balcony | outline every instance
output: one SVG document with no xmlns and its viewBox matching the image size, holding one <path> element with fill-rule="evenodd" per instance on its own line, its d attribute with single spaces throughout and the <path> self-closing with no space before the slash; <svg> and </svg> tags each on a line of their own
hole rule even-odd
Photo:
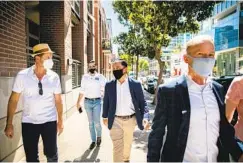
<svg viewBox="0 0 243 163">
<path fill-rule="evenodd" d="M 78 0 L 69 1 L 71 2 L 71 7 L 74 14 L 80 19 L 80 1 Z"/>
</svg>

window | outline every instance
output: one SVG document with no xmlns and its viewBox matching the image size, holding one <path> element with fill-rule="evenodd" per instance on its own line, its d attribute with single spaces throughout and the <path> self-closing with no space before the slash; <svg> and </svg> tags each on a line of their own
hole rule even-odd
<svg viewBox="0 0 243 163">
<path fill-rule="evenodd" d="M 87 8 L 89 13 L 92 14 L 93 13 L 92 10 L 92 2 L 93 1 L 89 0 L 87 2 Z"/>
<path fill-rule="evenodd" d="M 77 15 L 79 19 L 80 17 L 80 1 L 78 0 L 72 0 L 71 2 L 71 6 L 73 11 L 76 15 L 76 17 Z"/>
<path fill-rule="evenodd" d="M 30 55 L 34 52 L 32 52 L 32 47 L 39 43 L 40 43 L 40 34 L 39 25 L 35 23 L 28 19 L 26 19 L 26 45 L 27 61 L 27 67 L 29 67 L 33 65 L 34 63 L 34 58 Z"/>
<path fill-rule="evenodd" d="M 73 60 L 72 69 L 72 88 L 74 89 L 81 86 L 81 63 L 79 61 L 75 60 Z"/>
<path fill-rule="evenodd" d="M 32 47 L 40 43 L 40 29 L 39 25 L 35 23 L 28 19 L 26 19 L 26 44 L 27 62 L 27 67 L 31 67 L 35 63 L 34 58 L 30 55 L 33 54 Z M 56 72 L 59 76 L 60 78 L 61 74 L 61 65 L 60 56 L 54 54 L 53 56 L 53 60 L 54 64 L 52 70 Z"/>
</svg>

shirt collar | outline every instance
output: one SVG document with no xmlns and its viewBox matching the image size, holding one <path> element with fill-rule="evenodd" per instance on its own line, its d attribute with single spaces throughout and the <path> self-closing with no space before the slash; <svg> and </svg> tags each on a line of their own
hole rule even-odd
<svg viewBox="0 0 243 163">
<path fill-rule="evenodd" d="M 29 76 L 34 77 L 36 76 L 34 72 L 34 71 L 36 67 L 35 65 L 34 65 L 30 67 L 28 74 Z M 51 70 L 47 69 L 46 71 L 46 75 L 50 76 L 51 74 Z"/>
<path fill-rule="evenodd" d="M 126 77 L 124 83 L 121 84 L 119 81 L 120 80 L 117 80 L 117 84 L 121 85 L 124 84 L 128 84 L 128 77 Z"/>
<path fill-rule="evenodd" d="M 191 76 L 187 74 L 186 76 L 185 74 L 188 86 L 188 88 L 193 89 L 200 89 L 201 90 L 207 87 L 210 87 L 211 90 L 213 87 L 213 82 L 211 78 L 212 77 L 208 77 L 205 84 L 204 85 L 200 85 L 196 83 L 196 82 L 192 80 Z"/>
</svg>

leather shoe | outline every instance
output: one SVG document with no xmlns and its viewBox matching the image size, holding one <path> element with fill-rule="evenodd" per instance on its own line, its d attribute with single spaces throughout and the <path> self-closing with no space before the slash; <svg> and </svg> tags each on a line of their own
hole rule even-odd
<svg viewBox="0 0 243 163">
<path fill-rule="evenodd" d="M 89 148 L 90 150 L 94 149 L 95 145 L 96 145 L 95 142 L 92 142 Z"/>
<path fill-rule="evenodd" d="M 101 137 L 97 137 L 97 146 L 99 147 L 101 144 Z"/>
</svg>

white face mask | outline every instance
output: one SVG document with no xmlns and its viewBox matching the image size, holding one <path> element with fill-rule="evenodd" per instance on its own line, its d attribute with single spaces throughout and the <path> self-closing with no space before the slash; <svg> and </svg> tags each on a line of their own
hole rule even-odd
<svg viewBox="0 0 243 163">
<path fill-rule="evenodd" d="M 188 55 L 189 57 L 193 59 L 193 62 L 192 67 L 195 72 L 201 76 L 206 77 L 208 77 L 212 72 L 213 68 L 215 64 L 215 58 L 195 58 Z"/>
<path fill-rule="evenodd" d="M 47 59 L 46 61 L 45 59 L 43 65 L 45 69 L 52 69 L 52 68 L 54 64 L 52 59 Z"/>
</svg>

